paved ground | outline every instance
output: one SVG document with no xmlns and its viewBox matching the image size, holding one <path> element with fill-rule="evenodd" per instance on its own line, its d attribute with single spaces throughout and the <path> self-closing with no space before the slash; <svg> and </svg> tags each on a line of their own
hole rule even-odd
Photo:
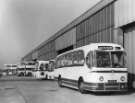
<svg viewBox="0 0 135 103">
<path fill-rule="evenodd" d="M 89 92 L 85 94 L 82 94 L 76 90 L 67 88 L 60 88 L 58 87 L 56 82 L 54 81 L 37 81 L 31 80 L 33 81 L 0 81 L 0 103 L 135 103 L 135 92 L 124 94 L 110 94 L 96 95 L 92 93 Z"/>
</svg>

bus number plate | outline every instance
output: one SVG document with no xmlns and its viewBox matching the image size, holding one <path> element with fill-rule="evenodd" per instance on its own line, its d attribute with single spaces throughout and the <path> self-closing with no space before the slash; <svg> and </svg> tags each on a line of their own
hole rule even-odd
<svg viewBox="0 0 135 103">
<path fill-rule="evenodd" d="M 116 84 L 117 82 L 117 80 L 108 80 L 108 84 Z"/>
</svg>

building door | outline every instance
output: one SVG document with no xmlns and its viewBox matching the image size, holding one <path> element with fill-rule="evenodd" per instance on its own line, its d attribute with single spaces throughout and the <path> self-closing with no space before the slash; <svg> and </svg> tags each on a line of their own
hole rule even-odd
<svg viewBox="0 0 135 103">
<path fill-rule="evenodd" d="M 128 80 L 129 82 L 129 88 L 134 87 L 135 89 L 135 27 L 132 27 L 132 28 L 125 30 L 124 35 L 124 45 L 127 55 L 127 63 L 126 64 L 128 68 L 129 76 Z"/>
</svg>

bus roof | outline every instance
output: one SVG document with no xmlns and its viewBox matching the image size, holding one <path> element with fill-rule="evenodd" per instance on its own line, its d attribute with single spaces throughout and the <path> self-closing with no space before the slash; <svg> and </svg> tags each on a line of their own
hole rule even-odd
<svg viewBox="0 0 135 103">
<path fill-rule="evenodd" d="M 121 45 L 113 43 L 92 43 L 78 48 L 76 48 L 74 49 L 63 53 L 59 55 L 58 56 L 58 57 L 64 54 L 75 51 L 81 50 L 85 50 L 86 53 L 90 51 L 100 50 L 99 49 L 99 47 L 111 47 L 116 48 L 114 47 L 119 47 L 121 51 L 124 51 L 123 47 Z"/>
<path fill-rule="evenodd" d="M 38 63 L 49 63 L 49 61 L 37 60 Z"/>
<path fill-rule="evenodd" d="M 25 65 L 18 65 L 18 68 L 25 68 Z"/>
</svg>

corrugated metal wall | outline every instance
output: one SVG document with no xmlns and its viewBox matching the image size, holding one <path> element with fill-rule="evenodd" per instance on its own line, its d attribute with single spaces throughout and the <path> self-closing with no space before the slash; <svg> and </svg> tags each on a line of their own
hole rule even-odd
<svg viewBox="0 0 135 103">
<path fill-rule="evenodd" d="M 39 51 L 38 55 L 38 59 L 41 60 L 47 60 L 55 58 L 56 54 L 55 47 L 55 41 L 53 40 L 51 41 L 50 41 L 44 45 L 39 48 L 38 51 Z"/>
<path fill-rule="evenodd" d="M 135 62 L 134 64 L 135 58 L 135 26 L 130 28 L 126 30 L 125 29 L 124 36 L 124 45 L 127 55 L 127 59 L 126 57 L 127 63 L 127 64 L 129 75 L 129 82 L 132 82 L 130 83 L 134 82 L 134 88 L 135 86 Z"/>
<path fill-rule="evenodd" d="M 135 0 L 117 0 L 115 3 L 115 27 L 117 28 L 130 23 L 135 21 L 135 11 L 134 13 L 135 9 Z"/>
<path fill-rule="evenodd" d="M 28 61 L 32 60 L 32 54 L 28 54 L 24 59 L 24 61 Z"/>
<path fill-rule="evenodd" d="M 95 6 L 95 9 L 90 10 L 87 12 L 86 13 L 86 18 L 85 15 L 81 16 L 74 21 L 76 22 L 73 22 L 70 24 L 74 26 L 72 28 L 68 28 L 70 27 L 70 25 L 65 28 L 61 30 L 59 35 L 58 36 L 54 36 L 53 40 L 49 41 L 41 46 L 37 48 L 38 54 L 38 59 L 44 60 L 48 60 L 54 58 L 57 54 L 57 52 L 61 50 L 63 51 L 67 48 L 72 46 L 73 47 L 78 47 L 89 44 L 89 43 L 96 42 L 113 42 L 114 36 L 114 5 L 113 0 L 112 0 L 109 2 L 106 0 L 105 0 L 99 4 L 97 5 L 99 6 Z M 66 32 L 62 30 L 67 30 L 66 28 L 71 29 L 67 31 Z M 77 20 L 79 24 L 74 24 L 72 23 L 77 23 Z M 81 22 L 80 24 L 80 20 L 84 20 Z M 99 8 L 103 8 L 102 9 L 98 10 Z M 106 6 L 104 5 L 107 3 L 108 3 Z M 87 16 L 90 15 L 90 17 Z M 95 10 L 95 14 L 94 12 Z M 83 18 L 85 19 L 82 19 Z M 66 33 L 63 33 L 64 32 Z"/>
<path fill-rule="evenodd" d="M 61 36 L 56 39 L 55 42 L 56 49 L 57 51 L 65 48 L 75 44 L 76 40 L 76 28 L 74 28 L 69 31 L 65 33 Z"/>
<path fill-rule="evenodd" d="M 113 38 L 114 16 L 114 5 L 113 3 L 109 5 L 102 9 L 98 12 L 93 15 L 86 20 L 82 22 L 78 25 L 77 24 L 76 31 L 76 47 L 78 47 L 94 42 L 113 42 Z"/>
<path fill-rule="evenodd" d="M 38 58 L 38 51 L 34 51 L 32 54 L 32 58 L 33 60 Z"/>
</svg>

